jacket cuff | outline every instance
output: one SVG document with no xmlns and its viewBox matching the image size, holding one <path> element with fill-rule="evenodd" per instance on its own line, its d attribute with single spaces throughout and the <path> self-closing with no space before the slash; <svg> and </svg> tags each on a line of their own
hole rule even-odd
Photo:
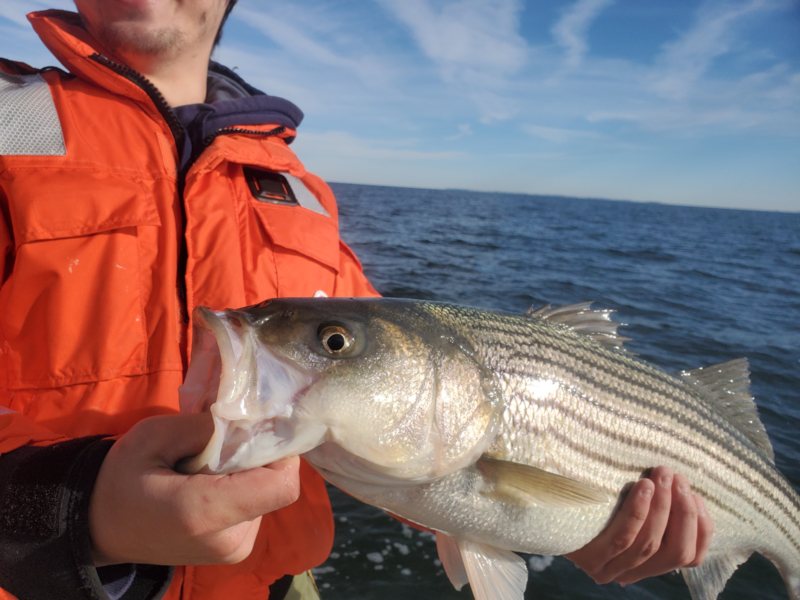
<svg viewBox="0 0 800 600">
<path fill-rule="evenodd" d="M 92 560 L 88 516 L 91 493 L 101 465 L 114 441 L 100 437 L 80 438 L 42 447 L 26 446 L 0 456 L 0 586 L 21 600 L 108 600 Z M 136 579 L 121 598 L 125 600 L 157 600 L 164 595 L 172 578 L 173 568 L 144 565 L 136 569 Z"/>
</svg>

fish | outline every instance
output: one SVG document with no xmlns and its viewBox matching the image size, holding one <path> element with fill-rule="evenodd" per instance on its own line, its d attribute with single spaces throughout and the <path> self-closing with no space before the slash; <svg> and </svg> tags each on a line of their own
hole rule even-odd
<svg viewBox="0 0 800 600">
<path fill-rule="evenodd" d="M 582 547 L 604 529 L 632 484 L 658 464 L 687 475 L 694 492 L 703 498 L 716 527 L 703 565 L 681 570 L 693 600 L 715 600 L 736 568 L 757 551 L 776 564 L 792 600 L 800 600 L 800 496 L 775 465 L 773 450 L 751 394 L 746 359 L 669 374 L 628 353 L 609 310 L 593 310 L 588 302 L 561 307 L 546 306 L 518 314 L 413 299 L 272 299 L 244 309 L 216 311 L 199 306 L 193 313 L 192 360 L 179 396 L 183 413 L 212 412 L 216 429 L 206 449 L 183 465 L 187 472 L 229 473 L 266 464 L 300 453 L 327 481 L 358 499 L 435 532 L 438 552 L 448 578 L 458 590 L 468 582 L 477 600 L 521 600 L 527 581 L 527 567 L 517 552 L 560 556 Z"/>
</svg>

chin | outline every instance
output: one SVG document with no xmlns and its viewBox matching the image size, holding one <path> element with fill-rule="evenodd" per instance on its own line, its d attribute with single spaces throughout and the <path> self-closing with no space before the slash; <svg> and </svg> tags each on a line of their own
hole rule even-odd
<svg viewBox="0 0 800 600">
<path fill-rule="evenodd" d="M 182 31 L 174 27 L 168 27 L 154 28 L 143 24 L 126 22 L 122 23 L 107 24 L 100 29 L 98 33 L 101 42 L 116 53 L 123 55 L 136 55 L 155 56 L 174 51 L 182 46 L 184 42 L 184 36 Z"/>
</svg>

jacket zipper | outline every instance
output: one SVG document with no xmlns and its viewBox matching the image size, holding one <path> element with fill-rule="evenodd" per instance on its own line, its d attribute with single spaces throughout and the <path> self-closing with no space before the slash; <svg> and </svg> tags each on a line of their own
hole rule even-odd
<svg viewBox="0 0 800 600">
<path fill-rule="evenodd" d="M 270 137 L 280 135 L 286 132 L 286 127 L 280 126 L 268 131 L 263 131 L 238 127 L 228 127 L 222 128 L 204 138 L 203 143 L 203 147 L 201 151 L 206 149 L 216 138 L 222 135 L 235 134 L 241 134 L 258 135 L 266 137 Z"/>
<path fill-rule="evenodd" d="M 186 132 L 184 128 L 156 86 L 145 77 L 133 69 L 98 53 L 94 53 L 89 58 L 100 64 L 102 64 L 136 84 L 148 95 L 168 125 L 177 145 L 179 161 L 182 155 Z"/>
<path fill-rule="evenodd" d="M 145 77 L 135 70 L 98 53 L 90 55 L 90 59 L 101 64 L 139 86 L 146 93 L 168 125 L 176 144 L 179 164 L 182 159 L 186 135 L 186 131 L 157 87 Z M 179 168 L 177 179 L 178 202 L 181 216 L 181 235 L 177 270 L 176 285 L 183 324 L 188 326 L 190 320 L 188 312 L 186 277 L 186 270 L 188 255 L 185 237 L 186 229 L 186 213 L 184 203 L 184 196 L 185 178 L 182 174 L 183 170 Z M 182 347 L 181 352 L 184 370 L 188 364 L 188 357 Z"/>
<path fill-rule="evenodd" d="M 280 135 L 286 132 L 285 126 L 280 126 L 268 131 L 263 131 L 231 126 L 222 128 L 207 136 L 203 140 L 202 144 L 199 148 L 193 149 L 193 153 L 191 161 L 193 163 L 213 142 L 216 138 L 223 135 L 240 134 L 255 135 L 265 137 L 272 137 Z"/>
</svg>

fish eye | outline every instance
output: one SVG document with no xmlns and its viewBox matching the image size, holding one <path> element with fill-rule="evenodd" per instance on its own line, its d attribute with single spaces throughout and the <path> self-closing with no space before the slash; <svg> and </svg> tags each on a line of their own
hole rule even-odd
<svg viewBox="0 0 800 600">
<path fill-rule="evenodd" d="M 346 352 L 353 344 L 355 340 L 351 331 L 342 325 L 337 323 L 327 323 L 319 326 L 317 337 L 324 350 L 330 354 L 335 355 L 340 355 Z"/>
</svg>

